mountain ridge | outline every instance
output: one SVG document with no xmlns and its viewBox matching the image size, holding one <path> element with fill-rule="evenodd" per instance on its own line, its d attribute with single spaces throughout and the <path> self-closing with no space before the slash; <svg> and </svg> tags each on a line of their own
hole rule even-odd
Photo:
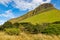
<svg viewBox="0 0 60 40">
<path fill-rule="evenodd" d="M 16 22 L 19 21 L 23 20 L 27 18 L 28 18 L 41 13 L 44 12 L 48 11 L 52 9 L 55 9 L 53 5 L 49 3 L 44 3 L 46 4 L 43 4 L 39 6 L 33 10 L 27 13 L 26 14 L 14 19 L 9 20 L 11 23 L 11 20 Z M 39 12 L 40 12 L 40 13 L 39 13 Z"/>
</svg>

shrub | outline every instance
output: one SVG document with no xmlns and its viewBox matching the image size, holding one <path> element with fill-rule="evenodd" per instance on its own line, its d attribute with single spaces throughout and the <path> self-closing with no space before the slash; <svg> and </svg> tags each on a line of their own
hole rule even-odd
<svg viewBox="0 0 60 40">
<path fill-rule="evenodd" d="M 3 31 L 4 29 L 4 27 L 0 26 L 0 31 Z"/>
<path fill-rule="evenodd" d="M 33 26 L 35 26 L 30 23 L 19 23 L 24 26 L 24 30 L 22 31 L 25 31 L 27 33 L 32 33 L 33 29 Z"/>
<path fill-rule="evenodd" d="M 6 28 L 5 31 L 7 34 L 12 35 L 19 35 L 20 31 L 20 29 L 16 28 Z"/>
<path fill-rule="evenodd" d="M 24 27 L 24 31 L 27 33 L 35 34 L 40 33 L 43 31 L 43 27 L 42 26 L 38 24 L 34 25 L 30 23 L 21 23 Z"/>
<path fill-rule="evenodd" d="M 60 21 L 55 21 L 57 22 L 53 22 L 53 24 L 60 24 Z"/>
<path fill-rule="evenodd" d="M 48 34 L 52 34 L 59 35 L 60 33 L 60 24 L 51 24 L 47 26 L 46 29 L 43 29 L 45 30 L 41 33 Z"/>
<path fill-rule="evenodd" d="M 34 25 L 32 30 L 34 30 L 32 32 L 36 34 L 37 33 L 41 33 L 44 29 L 45 28 L 41 25 L 37 24 L 35 26 Z"/>
<path fill-rule="evenodd" d="M 1 26 L 4 28 L 12 28 L 13 26 L 14 25 L 10 22 L 6 22 Z"/>
<path fill-rule="evenodd" d="M 19 28 L 20 23 L 19 25 L 19 23 L 15 23 L 13 24 L 15 28 Z"/>
</svg>

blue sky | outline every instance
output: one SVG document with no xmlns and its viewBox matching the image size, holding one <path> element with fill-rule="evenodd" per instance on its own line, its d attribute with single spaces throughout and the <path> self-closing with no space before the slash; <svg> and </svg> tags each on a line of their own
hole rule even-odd
<svg viewBox="0 0 60 40">
<path fill-rule="evenodd" d="M 60 5 L 60 0 L 0 0 L 0 24 L 2 24 L 8 20 L 14 18 L 18 17 L 25 14 L 26 13 L 32 10 L 33 10 L 40 5 L 44 3 L 51 3 L 55 6 L 54 7 L 60 10 L 60 6 L 59 3 Z"/>
</svg>

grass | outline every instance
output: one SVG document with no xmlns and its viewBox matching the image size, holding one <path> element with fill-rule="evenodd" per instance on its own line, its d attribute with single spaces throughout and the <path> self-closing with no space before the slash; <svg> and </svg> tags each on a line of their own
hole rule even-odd
<svg viewBox="0 0 60 40">
<path fill-rule="evenodd" d="M 21 33 L 21 34 L 17 36 L 13 35 L 13 36 L 8 35 L 3 32 L 0 32 L 0 40 L 60 40 L 60 35 L 58 36 L 54 35 L 50 35 L 40 34 L 33 34 L 35 35 L 29 34 Z"/>
<path fill-rule="evenodd" d="M 24 20 L 18 22 L 30 22 L 34 24 L 39 23 L 37 24 L 42 23 L 49 23 L 57 21 L 60 21 L 60 10 L 54 9 L 47 11 L 36 15 L 31 17 Z"/>
</svg>

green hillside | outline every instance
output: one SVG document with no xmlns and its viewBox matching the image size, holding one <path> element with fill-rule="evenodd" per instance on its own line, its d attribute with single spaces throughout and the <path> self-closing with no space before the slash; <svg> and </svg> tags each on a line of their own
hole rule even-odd
<svg viewBox="0 0 60 40">
<path fill-rule="evenodd" d="M 18 23 L 23 22 L 30 22 L 34 24 L 39 23 L 37 24 L 46 23 L 50 23 L 56 21 L 60 21 L 60 10 L 58 10 L 55 8 L 54 7 L 52 4 L 48 3 L 44 4 L 43 4 L 39 6 L 35 9 L 31 11 L 26 14 L 14 19 L 8 20 L 13 23 L 20 22 Z"/>
<path fill-rule="evenodd" d="M 30 22 L 34 24 L 37 23 L 50 23 L 56 21 L 60 21 L 60 10 L 54 9 L 47 11 L 40 14 L 38 14 L 29 18 L 26 19 L 22 21 L 18 21 L 21 22 Z"/>
</svg>

